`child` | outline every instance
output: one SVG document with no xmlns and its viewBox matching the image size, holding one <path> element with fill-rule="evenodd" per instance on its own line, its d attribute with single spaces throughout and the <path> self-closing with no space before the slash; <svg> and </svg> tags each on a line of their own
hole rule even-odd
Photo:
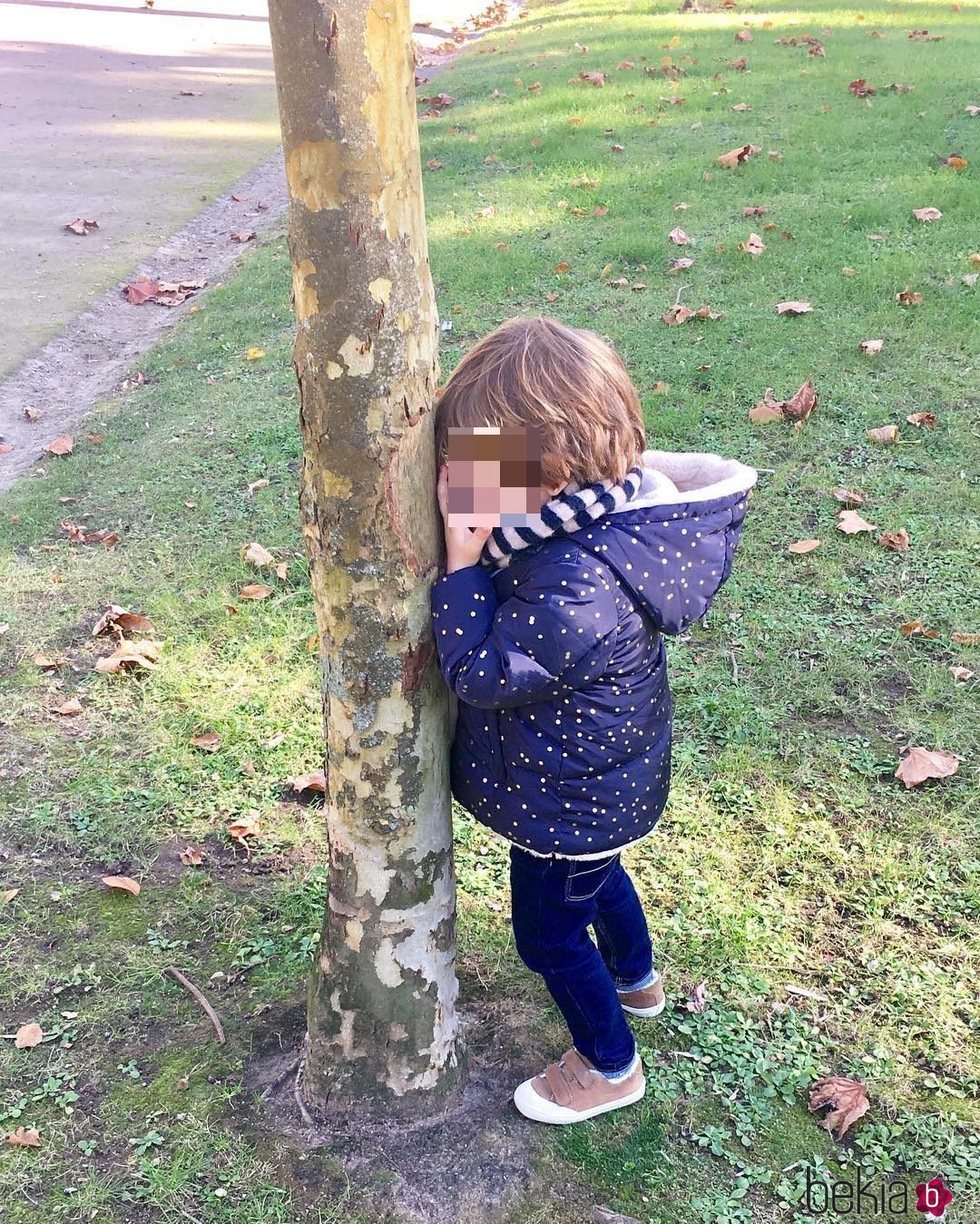
<svg viewBox="0 0 980 1224">
<path fill-rule="evenodd" d="M 730 571 L 756 470 L 714 454 L 648 451 L 640 400 L 617 352 L 596 335 L 541 316 L 508 320 L 468 350 L 438 397 L 436 438 L 440 468 L 438 498 L 446 529 L 447 567 L 431 588 L 431 608 L 441 668 L 459 704 L 450 765 L 452 795 L 480 821 L 509 840 L 513 930 L 518 954 L 529 968 L 540 974 L 572 1033 L 572 1048 L 514 1091 L 515 1105 L 528 1118 L 563 1125 L 636 1102 L 645 1093 L 645 1075 L 625 1013 L 655 1017 L 666 1004 L 643 909 L 619 855 L 651 833 L 665 806 L 669 788 L 672 707 L 663 634 L 678 634 L 703 615 Z M 487 425 L 517 430 L 487 468 Z M 492 526 L 494 512 L 504 512 L 511 525 Z M 519 452 L 521 430 L 532 445 Z"/>
</svg>

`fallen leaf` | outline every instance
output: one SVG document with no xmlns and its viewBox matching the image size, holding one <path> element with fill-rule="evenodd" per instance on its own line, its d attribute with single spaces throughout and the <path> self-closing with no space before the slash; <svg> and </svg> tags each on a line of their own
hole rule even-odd
<svg viewBox="0 0 980 1224">
<path fill-rule="evenodd" d="M 807 380 L 790 398 L 782 403 L 782 412 L 785 419 L 801 423 L 809 418 L 816 409 L 818 402 L 818 398 L 811 380 Z"/>
<path fill-rule="evenodd" d="M 864 500 L 864 494 L 858 490 L 844 487 L 837 487 L 832 491 L 832 495 L 839 503 L 849 506 L 859 506 L 863 504 Z"/>
<path fill-rule="evenodd" d="M 821 540 L 817 539 L 805 539 L 789 545 L 787 550 L 791 553 L 801 555 L 809 553 L 818 548 L 821 544 Z"/>
<path fill-rule="evenodd" d="M 908 38 L 912 40 L 927 41 L 940 41 L 944 36 L 940 35 L 930 35 L 926 29 L 914 29 L 908 32 Z"/>
<path fill-rule="evenodd" d="M 925 426 L 930 428 L 934 428 L 938 420 L 932 411 L 924 411 L 911 414 L 906 417 L 907 422 L 917 427 Z"/>
<path fill-rule="evenodd" d="M 320 769 L 306 775 L 299 775 L 287 779 L 285 783 L 299 793 L 309 790 L 318 793 L 325 794 L 325 775 L 324 770 Z"/>
<path fill-rule="evenodd" d="M 54 709 L 54 713 L 64 716 L 72 716 L 81 713 L 83 707 L 77 699 L 73 698 L 65 702 L 60 706 Z"/>
<path fill-rule="evenodd" d="M 893 775 L 903 782 L 907 789 L 919 785 L 927 780 L 946 778 L 956 773 L 959 767 L 959 760 L 954 754 L 938 749 L 930 750 L 920 747 L 911 747 Z"/>
<path fill-rule="evenodd" d="M 951 635 L 952 641 L 960 645 L 973 646 L 980 645 L 980 633 L 974 632 L 964 632 L 954 631 Z"/>
<path fill-rule="evenodd" d="M 676 244 L 681 245 L 685 245 L 689 244 L 694 240 L 680 227 L 674 227 L 668 234 L 669 239 Z"/>
<path fill-rule="evenodd" d="M 191 738 L 190 743 L 194 746 L 209 752 L 217 751 L 221 744 L 221 739 L 220 735 L 212 730 L 210 730 Z"/>
<path fill-rule="evenodd" d="M 245 359 L 250 362 L 258 360 L 266 356 L 265 350 L 260 347 L 250 347 L 246 352 Z"/>
<path fill-rule="evenodd" d="M 134 613 L 118 605 L 108 604 L 106 611 L 91 631 L 92 636 L 99 636 L 109 627 L 117 628 L 122 632 L 154 632 L 154 627 L 149 619 L 139 614 Z"/>
<path fill-rule="evenodd" d="M 741 29 L 735 33 L 735 42 L 743 42 L 752 41 L 753 37 L 750 31 L 746 29 Z"/>
<path fill-rule="evenodd" d="M 903 305 L 917 305 L 922 303 L 923 299 L 923 295 L 919 292 L 913 291 L 907 286 L 901 291 L 894 294 L 894 299 Z"/>
<path fill-rule="evenodd" d="M 754 423 L 764 423 L 784 419 L 782 410 L 781 403 L 771 403 L 763 400 L 757 402 L 749 412 L 749 420 Z M 768 388 L 767 393 L 773 390 Z"/>
<path fill-rule="evenodd" d="M 902 625 L 899 630 L 902 635 L 906 637 L 921 637 L 929 639 L 934 639 L 938 638 L 938 631 L 933 629 L 926 629 L 922 621 L 918 619 L 915 619 Z"/>
<path fill-rule="evenodd" d="M 905 551 L 909 550 L 910 542 L 908 533 L 906 529 L 902 529 L 892 532 L 885 532 L 877 538 L 877 543 L 884 548 L 894 551 Z"/>
<path fill-rule="evenodd" d="M 821 993 L 791 984 L 786 984 L 783 989 L 789 994 L 811 999 L 820 1002 L 825 1002 L 829 1001 L 827 996 Z"/>
<path fill-rule="evenodd" d="M 670 274 L 687 269 L 693 265 L 695 261 L 691 258 L 687 257 L 680 257 L 671 261 L 667 270 Z"/>
<path fill-rule="evenodd" d="M 27 1128 L 20 1126 L 13 1132 L 7 1136 L 6 1142 L 10 1145 L 28 1147 L 40 1147 L 38 1131 L 34 1128 Z"/>
<path fill-rule="evenodd" d="M 841 270 L 841 274 L 848 277 L 851 277 L 855 275 L 855 268 L 848 266 L 844 266 Z"/>
<path fill-rule="evenodd" d="M 34 1021 L 20 1026 L 16 1032 L 14 1044 L 17 1049 L 31 1049 L 40 1044 L 44 1035 L 41 1026 Z"/>
<path fill-rule="evenodd" d="M 692 993 L 683 1005 L 687 1011 L 698 1014 L 702 1013 L 706 1010 L 708 998 L 707 985 L 706 981 L 702 981 L 696 985 Z"/>
<path fill-rule="evenodd" d="M 101 882 L 111 889 L 115 890 L 124 891 L 134 896 L 139 895 L 141 890 L 139 885 L 134 879 L 124 876 L 111 876 L 101 877 Z"/>
<path fill-rule="evenodd" d="M 932 207 L 917 208 L 912 210 L 916 219 L 921 222 L 929 222 L 937 220 L 941 218 L 943 214 L 939 209 Z"/>
<path fill-rule="evenodd" d="M 256 231 L 252 230 L 241 231 L 230 235 L 232 241 L 239 243 L 245 243 L 254 240 L 256 237 Z"/>
<path fill-rule="evenodd" d="M 899 430 L 896 425 L 890 424 L 879 427 L 867 429 L 866 433 L 870 440 L 884 444 L 892 444 L 896 443 L 899 437 Z"/>
<path fill-rule="evenodd" d="M 797 315 L 807 313 L 812 311 L 812 307 L 811 303 L 804 301 L 784 301 L 776 304 L 775 308 L 779 314 L 790 314 Z"/>
<path fill-rule="evenodd" d="M 766 245 L 758 234 L 751 232 L 748 237 L 744 242 L 739 242 L 737 248 L 741 252 L 746 253 L 752 256 L 757 256 L 765 251 Z"/>
<path fill-rule="evenodd" d="M 6 904 L 19 894 L 20 890 L 19 888 L 11 888 L 0 893 L 0 904 Z"/>
<path fill-rule="evenodd" d="M 596 70 L 582 70 L 578 75 L 579 79 L 585 80 L 596 87 L 603 87 L 606 79 L 603 72 Z"/>
<path fill-rule="evenodd" d="M 847 88 L 856 97 L 863 98 L 876 93 L 876 87 L 867 83 L 864 78 L 860 78 L 849 83 Z"/>
<path fill-rule="evenodd" d="M 850 535 L 862 532 L 870 532 L 877 529 L 855 511 L 851 510 L 843 510 L 838 513 L 838 530 Z"/>
<path fill-rule="evenodd" d="M 974 672 L 970 669 L 959 665 L 951 665 L 949 670 L 955 681 L 959 681 L 966 682 L 974 676 Z"/>
<path fill-rule="evenodd" d="M 821 1125 L 839 1140 L 855 1122 L 867 1112 L 869 1105 L 865 1086 L 861 1082 L 844 1077 L 827 1077 L 816 1081 L 810 1089 L 809 1108 L 813 1112 L 829 1104 L 832 1111 L 822 1120 Z"/>
<path fill-rule="evenodd" d="M 274 593 L 274 588 L 261 584 L 249 584 L 240 589 L 239 598 L 247 600 L 259 600 L 267 598 Z"/>
<path fill-rule="evenodd" d="M 254 541 L 242 546 L 241 553 L 242 559 L 257 567 L 266 566 L 272 566 L 276 564 L 275 559 L 271 553 L 260 544 Z"/>
<path fill-rule="evenodd" d="M 101 673 L 113 673 L 141 668 L 154 669 L 162 647 L 162 643 L 153 641 L 141 641 L 137 642 L 121 639 L 112 654 L 98 659 L 95 664 L 95 670 Z"/>
<path fill-rule="evenodd" d="M 750 144 L 745 144 L 716 157 L 717 164 L 726 168 L 735 168 L 746 160 L 750 156 L 761 153 L 761 146 Z"/>
<path fill-rule="evenodd" d="M 201 865 L 206 856 L 204 851 L 196 847 L 188 845 L 179 854 L 180 860 L 186 865 L 191 865 L 196 866 Z"/>
<path fill-rule="evenodd" d="M 64 228 L 78 235 L 85 236 L 90 232 L 100 228 L 98 220 L 86 220 L 79 218 L 71 222 L 65 224 Z"/>
<path fill-rule="evenodd" d="M 64 455 L 73 452 L 74 440 L 73 435 L 67 434 L 63 434 L 45 445 L 44 449 L 48 452 L 54 455 Z"/>
<path fill-rule="evenodd" d="M 885 87 L 885 91 L 890 91 L 901 94 L 906 94 L 912 92 L 914 88 L 914 86 L 910 84 L 900 83 L 891 83 Z"/>
<path fill-rule="evenodd" d="M 879 339 L 872 339 L 863 341 L 859 343 L 859 349 L 864 353 L 868 355 L 874 355 L 881 351 L 883 344 L 883 340 Z"/>
<path fill-rule="evenodd" d="M 258 837 L 262 835 L 262 831 L 258 811 L 252 810 L 246 815 L 231 821 L 226 827 L 226 831 L 231 839 L 240 843 L 249 848 L 247 838 L 252 837 Z"/>
<path fill-rule="evenodd" d="M 747 58 L 744 56 L 732 59 L 726 61 L 726 66 L 734 70 L 741 71 L 747 70 L 748 66 Z"/>
<path fill-rule="evenodd" d="M 746 112 L 751 110 L 753 108 L 748 104 L 742 102 L 731 106 L 731 110 L 738 112 Z"/>
</svg>

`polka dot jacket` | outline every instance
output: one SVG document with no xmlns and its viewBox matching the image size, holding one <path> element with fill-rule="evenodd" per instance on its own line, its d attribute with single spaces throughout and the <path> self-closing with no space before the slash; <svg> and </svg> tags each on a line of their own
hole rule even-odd
<svg viewBox="0 0 980 1224">
<path fill-rule="evenodd" d="M 532 854 L 563 857 L 603 857 L 637 841 L 652 831 L 666 805 L 670 776 L 672 702 L 663 635 L 679 633 L 704 614 L 730 572 L 756 470 L 713 454 L 645 451 L 643 485 L 624 507 L 572 532 L 556 534 L 514 554 L 506 568 L 493 572 L 478 563 L 438 577 L 430 590 L 433 625 L 441 669 L 459 705 L 450 761 L 452 795 L 478 820 Z"/>
</svg>

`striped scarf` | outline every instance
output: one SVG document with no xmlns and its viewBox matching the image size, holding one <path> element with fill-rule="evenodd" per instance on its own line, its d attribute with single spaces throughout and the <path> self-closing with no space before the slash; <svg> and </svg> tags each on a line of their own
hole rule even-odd
<svg viewBox="0 0 980 1224">
<path fill-rule="evenodd" d="M 629 470 L 622 484 L 609 480 L 584 486 L 572 480 L 557 494 L 543 505 L 537 514 L 526 516 L 526 525 L 509 527 L 499 526 L 492 529 L 481 554 L 480 563 L 492 572 L 508 567 L 514 553 L 554 536 L 567 535 L 591 524 L 607 513 L 617 511 L 637 495 L 643 480 L 643 468 L 636 466 Z"/>
</svg>

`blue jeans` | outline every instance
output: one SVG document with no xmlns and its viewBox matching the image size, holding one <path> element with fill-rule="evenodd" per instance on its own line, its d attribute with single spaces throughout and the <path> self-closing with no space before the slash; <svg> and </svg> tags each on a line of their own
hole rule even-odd
<svg viewBox="0 0 980 1224">
<path fill-rule="evenodd" d="M 607 1076 L 624 1073 L 633 1062 L 637 1048 L 616 992 L 640 988 L 655 980 L 649 931 L 635 887 L 617 855 L 591 860 L 536 857 L 511 844 L 510 855 L 513 930 L 518 954 L 527 967 L 540 974 L 572 1033 L 574 1048 Z M 592 941 L 586 928 L 594 926 L 599 947 Z"/>
</svg>

